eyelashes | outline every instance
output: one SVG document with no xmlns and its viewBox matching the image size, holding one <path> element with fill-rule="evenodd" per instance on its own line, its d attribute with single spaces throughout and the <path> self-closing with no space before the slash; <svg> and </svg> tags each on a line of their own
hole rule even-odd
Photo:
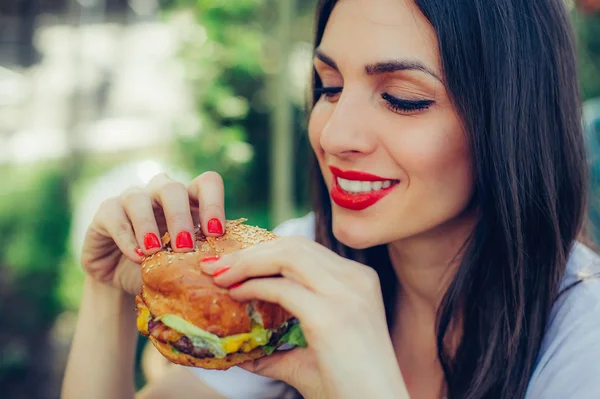
<svg viewBox="0 0 600 399">
<path fill-rule="evenodd" d="M 343 88 L 341 87 L 323 87 L 319 88 L 314 88 L 313 91 L 313 95 L 315 100 L 319 99 L 319 98 L 323 97 L 328 100 L 331 100 L 337 97 L 341 94 Z"/>
<path fill-rule="evenodd" d="M 435 102 L 432 100 L 408 100 L 399 98 L 392 96 L 387 93 L 382 93 L 381 96 L 386 102 L 391 109 L 397 112 L 415 112 L 427 109 Z"/>
<path fill-rule="evenodd" d="M 409 100 L 396 97 L 384 92 L 380 95 L 388 108 L 394 112 L 406 114 L 415 113 L 429 108 L 436 102 L 432 100 Z M 332 102 L 336 102 L 341 94 L 343 87 L 322 87 L 313 89 L 314 100 L 319 100 L 321 97 L 327 101 Z"/>
</svg>

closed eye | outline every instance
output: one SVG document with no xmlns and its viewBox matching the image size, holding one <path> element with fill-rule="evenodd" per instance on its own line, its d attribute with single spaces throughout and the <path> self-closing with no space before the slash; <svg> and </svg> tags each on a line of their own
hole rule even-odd
<svg viewBox="0 0 600 399">
<path fill-rule="evenodd" d="M 391 95 L 387 93 L 382 93 L 381 98 L 385 101 L 387 106 L 393 111 L 399 113 L 415 113 L 419 111 L 427 109 L 436 102 L 432 100 L 411 100 L 399 98 Z"/>
<path fill-rule="evenodd" d="M 387 107 L 394 112 L 398 113 L 407 114 L 415 113 L 427 109 L 436 102 L 432 100 L 411 100 L 399 98 L 383 92 L 380 97 L 385 101 Z M 332 103 L 337 102 L 344 88 L 340 86 L 338 87 L 328 87 L 314 88 L 313 91 L 314 101 L 318 100 L 322 98 L 327 101 Z"/>
<path fill-rule="evenodd" d="M 343 88 L 344 87 L 329 87 L 313 88 L 313 96 L 314 100 L 318 100 L 322 97 L 329 102 L 335 102 L 338 100 Z"/>
</svg>

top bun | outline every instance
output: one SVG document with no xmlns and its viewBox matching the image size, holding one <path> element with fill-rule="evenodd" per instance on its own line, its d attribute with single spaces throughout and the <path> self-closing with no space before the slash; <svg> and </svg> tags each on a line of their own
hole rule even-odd
<svg viewBox="0 0 600 399">
<path fill-rule="evenodd" d="M 251 328 L 251 314 L 255 320 L 261 320 L 265 329 L 277 328 L 293 316 L 278 305 L 260 301 L 240 302 L 230 297 L 227 289 L 215 285 L 212 277 L 201 271 L 200 262 L 206 256 L 226 254 L 277 238 L 275 234 L 264 229 L 243 224 L 245 218 L 233 221 L 226 221 L 224 235 L 216 238 L 204 236 L 199 228 L 196 233 L 196 247 L 194 251 L 185 253 L 172 252 L 168 233 L 163 236 L 164 250 L 145 258 L 142 264 L 143 287 L 140 295 L 153 317 L 169 314 L 176 315 L 204 330 L 220 337 L 249 332 Z"/>
</svg>

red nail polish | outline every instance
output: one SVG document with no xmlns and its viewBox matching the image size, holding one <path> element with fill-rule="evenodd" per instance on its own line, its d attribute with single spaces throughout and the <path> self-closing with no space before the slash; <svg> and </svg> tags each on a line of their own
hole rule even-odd
<svg viewBox="0 0 600 399">
<path fill-rule="evenodd" d="M 193 243 L 192 237 L 190 233 L 186 231 L 183 231 L 178 234 L 176 238 L 176 247 L 179 248 L 193 248 L 194 244 Z"/>
<path fill-rule="evenodd" d="M 213 277 L 216 277 L 224 273 L 230 269 L 231 269 L 231 266 L 227 266 L 220 268 L 214 271 L 213 273 Z"/>
<path fill-rule="evenodd" d="M 220 259 L 220 256 L 218 255 L 211 255 L 213 256 L 208 256 L 202 259 L 201 262 L 205 263 L 209 263 L 214 262 Z"/>
<path fill-rule="evenodd" d="M 138 246 L 135 250 L 136 254 L 141 257 L 144 257 L 145 255 L 139 247 Z"/>
<path fill-rule="evenodd" d="M 229 288 L 230 290 L 233 289 L 240 287 L 242 284 L 242 282 L 237 282 L 239 283 L 236 283 L 230 286 Z"/>
<path fill-rule="evenodd" d="M 214 234 L 223 234 L 223 227 L 219 219 L 215 218 L 208 220 L 208 223 L 207 228 L 209 233 Z"/>
<path fill-rule="evenodd" d="M 147 250 L 156 249 L 154 248 L 159 248 L 162 246 L 160 241 L 157 236 L 153 233 L 147 233 L 144 237 L 144 244 Z"/>
</svg>

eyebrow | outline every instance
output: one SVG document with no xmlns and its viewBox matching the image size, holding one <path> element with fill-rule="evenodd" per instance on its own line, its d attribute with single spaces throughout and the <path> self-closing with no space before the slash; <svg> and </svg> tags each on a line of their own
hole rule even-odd
<svg viewBox="0 0 600 399">
<path fill-rule="evenodd" d="M 442 80 L 438 75 L 425 65 L 418 61 L 400 60 L 391 60 L 389 61 L 379 62 L 372 64 L 366 65 L 365 68 L 366 73 L 370 76 L 398 71 L 409 70 L 420 71 L 430 75 L 438 80 L 442 83 Z"/>
<path fill-rule="evenodd" d="M 422 63 L 418 61 L 400 60 L 391 60 L 365 65 L 365 73 L 370 76 L 407 70 L 419 71 L 430 75 L 438 80 L 438 81 L 443 82 L 440 76 Z M 315 49 L 315 57 L 324 63 L 337 71 L 340 71 L 335 61 L 330 57 L 323 53 L 320 49 Z"/>
</svg>

